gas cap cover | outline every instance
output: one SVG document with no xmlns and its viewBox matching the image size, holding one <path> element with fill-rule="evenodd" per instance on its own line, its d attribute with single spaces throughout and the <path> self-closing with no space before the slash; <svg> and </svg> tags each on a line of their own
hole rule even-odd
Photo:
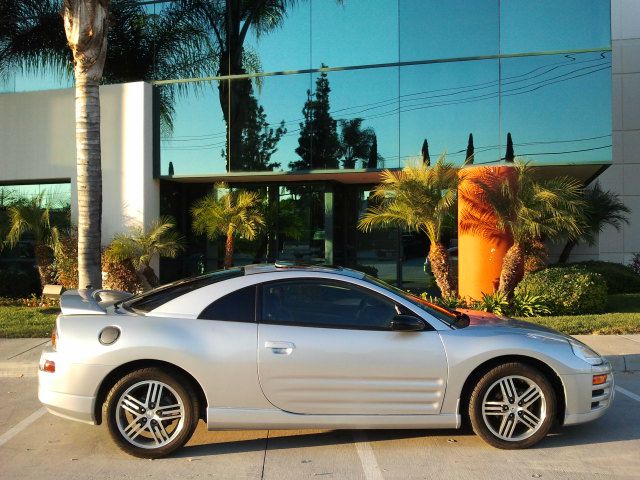
<svg viewBox="0 0 640 480">
<path fill-rule="evenodd" d="M 101 331 L 99 335 L 99 340 L 101 344 L 106 345 L 110 345 L 114 343 L 118 340 L 121 332 L 119 328 L 114 326 L 108 326 Z"/>
</svg>

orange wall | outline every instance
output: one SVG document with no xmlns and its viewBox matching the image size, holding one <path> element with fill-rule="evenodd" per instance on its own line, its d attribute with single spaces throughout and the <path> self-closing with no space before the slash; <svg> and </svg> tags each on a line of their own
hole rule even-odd
<svg viewBox="0 0 640 480">
<path fill-rule="evenodd" d="M 458 192 L 458 292 L 461 297 L 480 299 L 483 293 L 493 293 L 498 286 L 503 257 L 512 243 L 511 235 L 498 230 L 492 209 L 488 205 L 477 182 L 481 180 L 484 185 L 495 188 L 505 179 L 513 179 L 514 170 L 511 166 L 490 167 L 484 166 L 468 166 L 459 171 L 460 181 Z"/>
</svg>

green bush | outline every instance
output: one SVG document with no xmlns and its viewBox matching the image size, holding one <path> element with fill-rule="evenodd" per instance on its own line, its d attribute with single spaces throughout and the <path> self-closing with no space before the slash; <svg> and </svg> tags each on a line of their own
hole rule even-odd
<svg viewBox="0 0 640 480">
<path fill-rule="evenodd" d="M 470 309 L 488 312 L 498 315 L 510 315 L 510 306 L 508 298 L 506 294 L 501 292 L 496 292 L 492 293 L 483 293 L 482 299 L 472 302 Z"/>
<path fill-rule="evenodd" d="M 640 292 L 640 275 L 636 273 L 628 266 L 614 262 L 596 261 L 586 261 L 576 263 L 568 264 L 568 266 L 584 266 L 588 271 L 600 274 L 603 277 L 607 284 L 609 294 L 628 293 L 636 293 Z"/>
<path fill-rule="evenodd" d="M 545 316 L 550 314 L 550 310 L 545 301 L 544 297 L 532 294 L 523 289 L 514 294 L 511 304 L 513 316 L 522 317 Z"/>
<path fill-rule="evenodd" d="M 0 297 L 15 298 L 26 298 L 33 294 L 39 295 L 41 290 L 39 278 L 37 270 L 32 268 L 27 270 L 7 269 L 0 269 Z"/>
<path fill-rule="evenodd" d="M 607 306 L 607 284 L 602 275 L 589 271 L 585 267 L 573 265 L 562 268 L 550 267 L 526 275 L 516 288 L 515 295 L 520 297 L 527 295 L 540 297 L 549 309 L 551 315 L 570 315 L 596 313 L 604 312 Z"/>
</svg>

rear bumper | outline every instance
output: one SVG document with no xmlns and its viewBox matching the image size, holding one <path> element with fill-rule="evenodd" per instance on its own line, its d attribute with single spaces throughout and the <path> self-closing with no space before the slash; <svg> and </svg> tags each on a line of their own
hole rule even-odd
<svg viewBox="0 0 640 480">
<path fill-rule="evenodd" d="M 88 397 L 55 392 L 43 388 L 41 383 L 38 392 L 38 397 L 40 401 L 47 409 L 52 414 L 68 419 L 74 420 L 93 425 L 96 424 L 94 412 L 95 402 L 95 397 Z M 39 372 L 39 376 L 51 374 Z"/>
<path fill-rule="evenodd" d="M 569 375 L 562 378 L 565 387 L 566 405 L 564 425 L 573 425 L 592 421 L 597 419 L 604 415 L 611 405 L 613 401 L 615 392 L 615 382 L 610 363 L 606 362 L 602 365 L 592 367 L 592 372 L 588 374 Z M 599 374 L 607 374 L 607 380 L 603 385 L 592 385 L 593 376 Z"/>
<path fill-rule="evenodd" d="M 113 367 L 104 365 L 81 365 L 71 363 L 58 353 L 46 348 L 41 355 L 38 376 L 39 383 L 38 390 L 38 397 L 40 401 L 51 413 L 61 417 L 90 424 L 96 424 L 96 418 L 95 413 L 97 392 L 102 381 Z M 43 366 L 46 359 L 55 362 L 55 372 L 51 373 L 43 371 Z"/>
</svg>

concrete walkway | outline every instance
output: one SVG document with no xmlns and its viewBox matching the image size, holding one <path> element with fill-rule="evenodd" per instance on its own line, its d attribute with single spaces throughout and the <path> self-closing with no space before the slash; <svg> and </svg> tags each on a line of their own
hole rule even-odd
<svg viewBox="0 0 640 480">
<path fill-rule="evenodd" d="M 36 376 L 41 352 L 46 345 L 50 345 L 50 338 L 21 338 L 19 339 L 0 339 L 0 377 Z"/>
<path fill-rule="evenodd" d="M 0 377 L 37 376 L 38 364 L 42 348 L 50 343 L 50 338 L 30 338 L 28 339 L 0 339 Z M 606 357 L 611 363 L 615 372 L 625 372 L 640 371 L 640 335 L 577 335 L 575 337 Z"/>
</svg>

